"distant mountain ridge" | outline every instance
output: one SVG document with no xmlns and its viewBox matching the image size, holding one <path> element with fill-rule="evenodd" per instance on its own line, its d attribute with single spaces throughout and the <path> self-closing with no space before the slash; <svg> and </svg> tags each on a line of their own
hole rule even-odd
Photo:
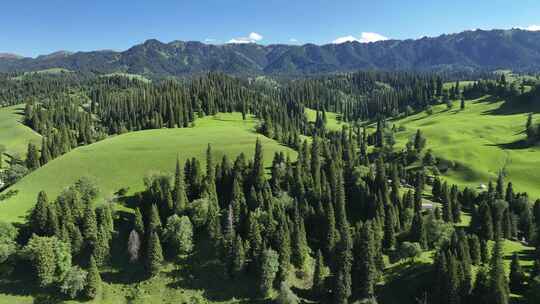
<svg viewBox="0 0 540 304">
<path fill-rule="evenodd" d="M 277 44 L 264 46 L 256 44 L 230 44 L 216 45 L 190 41 L 176 41 L 165 43 L 152 39 L 121 52 L 109 50 L 71 53 L 63 51 L 35 58 L 22 58 L 14 56 L 0 56 L 0 72 L 17 71 L 33 71 L 52 68 L 62 68 L 77 71 L 89 71 L 101 73 L 123 72 L 154 77 L 181 76 L 216 71 L 239 75 L 299 75 L 344 72 L 362 69 L 430 71 L 437 70 L 463 70 L 467 71 L 484 70 L 509 69 L 516 71 L 540 71 L 540 32 L 512 29 L 511 30 L 467 31 L 461 33 L 414 40 L 390 40 L 371 43 L 348 42 L 340 44 L 314 45 L 316 44 L 292 45 Z"/>
</svg>

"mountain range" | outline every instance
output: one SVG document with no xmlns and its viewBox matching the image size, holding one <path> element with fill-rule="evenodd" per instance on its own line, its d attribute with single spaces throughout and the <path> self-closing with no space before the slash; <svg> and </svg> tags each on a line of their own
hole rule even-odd
<svg viewBox="0 0 540 304">
<path fill-rule="evenodd" d="M 220 45 L 208 44 L 192 41 L 176 41 L 165 43 L 152 39 L 121 52 L 109 50 L 73 53 L 61 51 L 35 58 L 25 58 L 11 54 L 0 54 L 0 72 L 33 71 L 54 68 L 62 68 L 70 70 L 103 73 L 119 72 L 137 74 L 153 77 L 183 76 L 215 71 L 238 75 L 299 75 L 344 72 L 363 69 L 394 70 L 439 71 L 443 70 L 484 71 L 503 69 L 526 72 L 540 71 L 540 32 L 512 29 L 510 30 L 479 30 L 428 38 L 401 40 L 389 40 L 370 43 L 349 42 L 338 44 L 317 45 L 313 44 L 293 45 L 226 44 Z"/>
</svg>

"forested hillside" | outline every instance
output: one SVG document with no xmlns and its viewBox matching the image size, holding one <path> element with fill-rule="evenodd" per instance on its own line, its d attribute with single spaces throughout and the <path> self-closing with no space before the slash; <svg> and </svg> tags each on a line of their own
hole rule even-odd
<svg viewBox="0 0 540 304">
<path fill-rule="evenodd" d="M 540 158 L 536 143 L 539 79 L 512 74 L 476 74 L 476 79 L 456 79 L 457 75 L 404 72 L 360 72 L 293 79 L 264 77 L 239 78 L 215 72 L 188 79 L 144 80 L 123 75 L 98 76 L 92 73 L 65 72 L 55 73 L 12 73 L 0 76 L 0 102 L 4 105 L 20 104 L 20 122 L 42 136 L 41 144 L 29 141 L 25 155 L 9 155 L 0 177 L 4 183 L 0 199 L 0 302 L 91 302 L 98 303 L 425 303 L 442 304 L 479 303 L 537 303 L 540 289 L 540 201 L 526 179 L 540 180 L 540 176 L 513 163 L 483 175 L 474 173 L 492 165 L 453 161 L 452 144 L 467 142 L 469 153 L 515 150 L 510 157 Z M 527 146 L 522 152 L 515 142 L 497 142 L 502 137 Z M 486 129 L 474 143 L 475 127 Z M 511 130 L 500 126 L 512 121 Z M 490 135 L 488 131 L 506 135 Z"/>
</svg>

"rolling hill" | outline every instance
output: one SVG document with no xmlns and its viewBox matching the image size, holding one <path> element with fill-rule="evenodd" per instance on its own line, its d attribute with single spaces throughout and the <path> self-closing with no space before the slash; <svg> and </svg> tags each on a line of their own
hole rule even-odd
<svg viewBox="0 0 540 304">
<path fill-rule="evenodd" d="M 165 43 L 152 39 L 122 52 L 117 52 L 109 50 L 71 53 L 63 51 L 35 58 L 21 58 L 14 56 L 0 56 L 0 72 L 17 71 L 33 71 L 54 68 L 103 73 L 119 72 L 143 75 L 149 77 L 186 76 L 213 71 L 242 75 L 272 74 L 293 75 L 334 73 L 364 69 L 399 70 L 478 71 L 504 69 L 511 69 L 515 71 L 537 71 L 540 67 L 540 32 L 512 29 L 510 30 L 470 31 L 431 38 L 426 37 L 415 40 L 392 40 L 369 43 L 350 42 L 339 44 L 316 45 L 312 44 L 298 45 L 284 45 L 232 44 L 216 45 L 193 42 L 176 41 Z"/>
<path fill-rule="evenodd" d="M 459 110 L 459 103 L 455 103 L 452 109 L 447 109 L 446 105 L 435 106 L 431 115 L 424 112 L 391 122 L 398 127 L 402 126 L 405 130 L 397 133 L 396 138 L 399 146 L 404 146 L 408 139 L 412 137 L 417 129 L 421 129 L 427 140 L 427 148 L 432 150 L 437 157 L 445 160 L 450 161 L 450 168 L 444 175 L 449 182 L 464 186 L 476 188 L 481 184 L 487 184 L 490 180 L 495 181 L 499 172 L 503 170 L 517 191 L 526 191 L 534 198 L 540 198 L 540 190 L 537 186 L 540 182 L 540 174 L 536 168 L 540 160 L 540 147 L 528 147 L 524 141 L 525 137 L 524 128 L 528 112 L 533 110 L 530 106 L 521 107 L 517 104 L 509 105 L 503 101 L 488 97 L 484 97 L 476 100 L 467 101 L 465 110 Z"/>
<path fill-rule="evenodd" d="M 198 119 L 194 128 L 149 130 L 129 133 L 110 138 L 91 145 L 80 147 L 52 161 L 25 177 L 9 189 L 19 190 L 18 194 L 0 203 L 0 220 L 9 221 L 21 221 L 23 217 L 34 204 L 39 191 L 45 190 L 50 198 L 56 197 L 62 190 L 82 177 L 89 177 L 95 180 L 101 191 L 100 198 L 105 199 L 110 197 L 121 188 L 128 187 L 131 193 L 143 190 L 143 178 L 148 174 L 154 172 L 173 172 L 177 155 L 182 162 L 192 157 L 204 160 L 208 143 L 212 144 L 212 150 L 216 160 L 220 160 L 225 154 L 233 160 L 238 155 L 243 152 L 249 157 L 253 156 L 256 139 L 260 138 L 263 145 L 265 164 L 270 164 L 275 152 L 283 151 L 295 159 L 296 152 L 254 132 L 257 121 L 253 118 L 243 121 L 239 113 L 232 114 L 219 114 L 215 116 Z"/>
</svg>

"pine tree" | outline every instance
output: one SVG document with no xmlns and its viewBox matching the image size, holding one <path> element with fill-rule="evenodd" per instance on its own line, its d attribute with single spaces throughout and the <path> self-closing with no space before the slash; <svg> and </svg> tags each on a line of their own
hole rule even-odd
<svg viewBox="0 0 540 304">
<path fill-rule="evenodd" d="M 396 244 L 396 240 L 394 227 L 393 214 L 389 205 L 387 205 L 385 214 L 384 223 L 384 234 L 383 245 L 385 249 L 390 250 L 394 249 Z"/>
<path fill-rule="evenodd" d="M 262 189 L 263 186 L 265 181 L 264 172 L 264 159 L 263 150 L 261 142 L 259 138 L 257 138 L 255 149 L 255 153 L 254 158 L 252 176 L 252 182 L 256 189 Z"/>
<path fill-rule="evenodd" d="M 314 295 L 321 296 L 321 297 L 325 295 L 326 294 L 325 285 L 324 267 L 324 262 L 321 250 L 317 250 L 317 255 L 315 261 L 315 266 L 313 276 L 313 280 L 312 291 Z"/>
<path fill-rule="evenodd" d="M 427 236 L 426 231 L 424 225 L 424 221 L 421 213 L 420 212 L 416 212 L 413 218 L 410 231 L 410 239 L 412 242 L 416 242 L 420 244 L 422 248 L 427 249 Z"/>
<path fill-rule="evenodd" d="M 99 271 L 95 260 L 93 256 L 91 256 L 90 259 L 87 277 L 85 291 L 86 296 L 92 299 L 96 298 L 99 292 L 101 284 L 101 279 Z"/>
<path fill-rule="evenodd" d="M 41 235 L 45 233 L 47 227 L 48 217 L 49 202 L 46 194 L 44 191 L 40 191 L 37 198 L 37 202 L 30 216 L 30 225 L 32 229 L 36 234 Z"/>
<path fill-rule="evenodd" d="M 277 275 L 277 280 L 280 282 L 286 282 L 288 278 L 289 270 L 290 272 L 291 256 L 291 245 L 290 234 L 286 220 L 287 219 L 283 219 L 280 226 L 278 239 L 279 251 L 279 271 Z"/>
<path fill-rule="evenodd" d="M 237 275 L 243 272 L 245 265 L 245 254 L 244 245 L 242 239 L 239 234 L 237 235 L 233 251 L 234 251 L 233 259 L 232 264 L 232 270 L 233 274 Z"/>
<path fill-rule="evenodd" d="M 30 170 L 34 170 L 40 167 L 40 162 L 38 152 L 36 147 L 33 143 L 29 143 L 28 146 L 27 150 L 26 163 L 26 167 Z"/>
<path fill-rule="evenodd" d="M 83 224 L 83 235 L 85 244 L 85 248 L 88 250 L 87 252 L 92 255 L 98 244 L 98 232 L 97 221 L 94 209 L 89 203 L 84 211 Z"/>
<path fill-rule="evenodd" d="M 150 209 L 150 213 L 148 223 L 148 231 L 151 232 L 157 232 L 161 231 L 162 225 L 161 219 L 160 218 L 158 209 L 156 205 L 157 204 L 152 204 L 152 206 Z"/>
<path fill-rule="evenodd" d="M 490 266 L 490 280 L 489 285 L 490 287 L 491 299 L 490 303 L 497 304 L 507 304 L 509 301 L 509 288 L 506 276 L 504 272 L 504 268 L 502 246 L 502 241 L 499 239 L 497 239 L 494 246 Z"/>
<path fill-rule="evenodd" d="M 326 208 L 325 212 L 326 218 L 326 227 L 325 240 L 323 243 L 325 247 L 325 253 L 327 258 L 329 258 L 333 255 L 338 236 L 336 229 L 334 210 L 333 204 L 331 200 L 326 200 Z"/>
<path fill-rule="evenodd" d="M 473 265 L 478 266 L 481 264 L 481 248 L 480 241 L 477 236 L 477 235 L 473 234 L 467 239 L 469 240 L 469 244 L 471 260 Z"/>
<path fill-rule="evenodd" d="M 472 292 L 471 299 L 470 303 L 490 303 L 490 294 L 491 294 L 489 277 L 487 269 L 484 267 L 480 267 L 477 273 L 474 288 Z"/>
<path fill-rule="evenodd" d="M 133 229 L 140 235 L 144 235 L 145 232 L 143 219 L 139 208 L 135 208 L 135 214 L 134 218 Z"/>
<path fill-rule="evenodd" d="M 292 249 L 292 261 L 295 266 L 300 269 L 304 267 L 308 254 L 309 248 L 307 242 L 305 227 L 303 218 L 299 214 L 298 208 L 295 208 L 294 228 L 292 236 L 292 243 L 291 241 Z"/>
<path fill-rule="evenodd" d="M 259 290 L 261 295 L 265 297 L 269 296 L 271 290 L 277 273 L 279 269 L 279 256 L 273 249 L 267 249 L 263 251 L 260 269 L 259 274 L 260 274 L 259 283 Z"/>
<path fill-rule="evenodd" d="M 352 267 L 352 241 L 348 221 L 345 216 L 344 220 L 340 225 L 340 241 L 337 248 L 336 270 L 334 288 L 334 296 L 336 304 L 347 304 L 348 300 L 352 293 L 351 289 L 352 285 L 351 273 Z"/>
<path fill-rule="evenodd" d="M 147 248 L 146 261 L 146 266 L 147 274 L 151 277 L 155 276 L 159 273 L 161 266 L 162 261 L 163 263 L 163 254 L 161 244 L 158 236 L 155 231 L 150 231 L 150 236 L 148 240 Z"/>
<path fill-rule="evenodd" d="M 374 235 L 371 222 L 367 221 L 361 228 L 355 246 L 355 273 L 354 277 L 356 281 L 354 285 L 358 287 L 358 295 L 362 298 L 366 299 L 374 297 L 375 293 L 375 285 L 377 281 L 378 273 L 375 260 L 376 256 L 375 250 L 376 250 Z"/>
</svg>

